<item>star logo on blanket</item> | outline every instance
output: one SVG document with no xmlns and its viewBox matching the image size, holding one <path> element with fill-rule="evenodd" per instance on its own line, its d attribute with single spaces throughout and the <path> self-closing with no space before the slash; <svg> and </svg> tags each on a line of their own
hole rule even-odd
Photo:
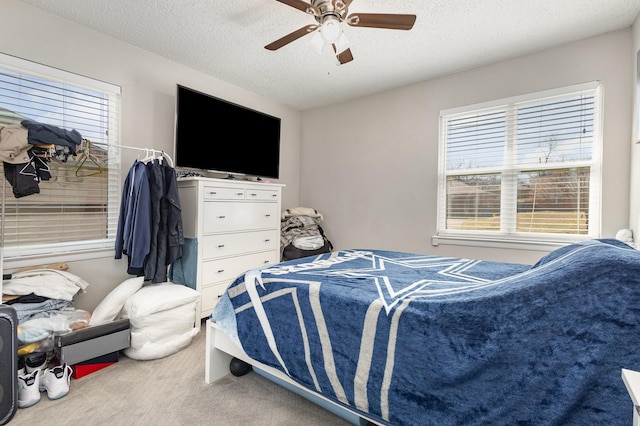
<svg viewBox="0 0 640 426">
<path fill-rule="evenodd" d="M 294 271 L 302 275 L 341 277 L 352 279 L 361 279 L 374 284 L 387 313 L 403 299 L 429 298 L 476 290 L 490 284 L 492 280 L 473 274 L 473 268 L 482 261 L 447 257 L 408 254 L 402 257 L 392 257 L 365 251 L 352 251 L 346 250 L 331 256 L 310 262 L 264 269 L 263 273 L 278 275 Z M 352 268 L 347 265 L 355 262 Z M 432 271 L 428 275 L 424 271 Z"/>
</svg>

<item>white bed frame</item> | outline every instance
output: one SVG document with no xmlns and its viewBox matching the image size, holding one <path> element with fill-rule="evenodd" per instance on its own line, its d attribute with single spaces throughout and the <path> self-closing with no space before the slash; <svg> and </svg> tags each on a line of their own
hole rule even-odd
<svg viewBox="0 0 640 426">
<path fill-rule="evenodd" d="M 640 373 L 635 371 L 626 369 L 622 369 L 622 378 L 624 383 L 633 403 L 633 426 L 640 426 Z"/>
<path fill-rule="evenodd" d="M 278 382 L 284 382 L 283 386 L 319 405 L 348 421 L 358 425 L 366 425 L 368 421 L 372 424 L 379 425 L 379 423 L 358 413 L 350 410 L 321 395 L 302 386 L 280 371 L 252 359 L 224 333 L 210 318 L 206 323 L 205 383 L 210 384 L 230 373 L 229 366 L 231 359 L 235 357 L 268 374 L 262 376 Z"/>
</svg>

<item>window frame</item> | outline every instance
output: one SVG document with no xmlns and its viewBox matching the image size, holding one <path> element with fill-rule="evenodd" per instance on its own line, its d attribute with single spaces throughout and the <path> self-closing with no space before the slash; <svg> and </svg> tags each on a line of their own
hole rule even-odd
<svg viewBox="0 0 640 426">
<path fill-rule="evenodd" d="M 579 84 L 476 104 L 444 110 L 440 111 L 439 126 L 437 212 L 436 234 L 432 238 L 432 245 L 449 244 L 503 248 L 514 248 L 544 250 L 548 251 L 569 243 L 601 237 L 601 206 L 602 186 L 603 112 L 604 85 L 600 80 Z M 576 234 L 530 233 L 519 232 L 507 233 L 501 228 L 499 232 L 447 229 L 447 177 L 454 174 L 447 172 L 446 166 L 447 134 L 447 118 L 457 115 L 477 113 L 481 111 L 502 108 L 508 109 L 522 103 L 560 96 L 566 96 L 585 91 L 594 91 L 594 120 L 592 157 L 589 163 L 590 168 L 589 211 L 589 228 L 587 234 Z M 542 169 L 551 170 L 569 168 L 565 163 L 551 163 Z M 505 214 L 505 199 L 509 194 L 501 194 L 500 215 Z M 468 169 L 467 174 L 483 174 L 478 170 Z M 513 198 L 517 192 L 517 181 L 511 191 Z M 529 171 L 530 166 L 512 171 L 516 172 Z M 515 209 L 514 199 L 508 208 Z M 505 128 L 510 124 L 505 120 Z M 509 154 L 505 153 L 503 158 Z"/>
<path fill-rule="evenodd" d="M 108 217 L 105 226 L 109 229 L 114 228 L 113 223 L 117 224 L 119 208 L 121 199 L 121 158 L 119 146 L 120 134 L 121 88 L 116 85 L 20 58 L 0 53 L 0 68 L 20 73 L 28 74 L 40 78 L 81 88 L 108 95 L 109 99 L 109 116 L 114 119 L 109 121 L 107 143 L 108 161 L 109 165 L 108 172 L 109 187 L 119 188 L 108 190 Z M 46 263 L 96 259 L 114 256 L 115 232 L 109 232 L 106 238 L 98 239 L 4 247 L 4 237 L 0 237 L 0 260 L 5 270 Z M 4 197 L 2 203 L 2 220 L 0 224 L 0 232 L 4 233 Z M 9 185 L 4 176 L 0 176 L 3 187 Z"/>
</svg>

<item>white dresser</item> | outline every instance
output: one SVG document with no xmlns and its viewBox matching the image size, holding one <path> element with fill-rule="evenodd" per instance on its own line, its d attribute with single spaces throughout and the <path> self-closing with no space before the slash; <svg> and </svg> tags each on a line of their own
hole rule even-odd
<svg viewBox="0 0 640 426">
<path fill-rule="evenodd" d="M 201 301 L 197 307 L 202 319 L 211 313 L 227 286 L 238 276 L 248 270 L 267 264 L 277 263 L 280 259 L 280 232 L 281 190 L 283 185 L 279 184 L 197 177 L 179 178 L 178 183 L 185 238 L 197 238 L 197 279 L 196 288 L 201 294 Z"/>
</svg>

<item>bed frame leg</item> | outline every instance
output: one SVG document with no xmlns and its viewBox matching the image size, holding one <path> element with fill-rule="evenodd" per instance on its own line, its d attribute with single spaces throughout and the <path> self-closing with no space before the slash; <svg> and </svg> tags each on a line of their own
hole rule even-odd
<svg viewBox="0 0 640 426">
<path fill-rule="evenodd" d="M 632 401 L 633 405 L 633 426 L 640 426 L 640 415 L 639 411 L 640 407 L 640 373 L 632 370 L 622 369 L 622 378 L 625 385 Z"/>
<path fill-rule="evenodd" d="M 206 325 L 206 343 L 205 366 L 205 382 L 209 384 L 225 376 L 230 373 L 229 368 L 232 356 L 220 350 L 215 347 L 216 330 L 212 325 L 208 319 Z"/>
</svg>

